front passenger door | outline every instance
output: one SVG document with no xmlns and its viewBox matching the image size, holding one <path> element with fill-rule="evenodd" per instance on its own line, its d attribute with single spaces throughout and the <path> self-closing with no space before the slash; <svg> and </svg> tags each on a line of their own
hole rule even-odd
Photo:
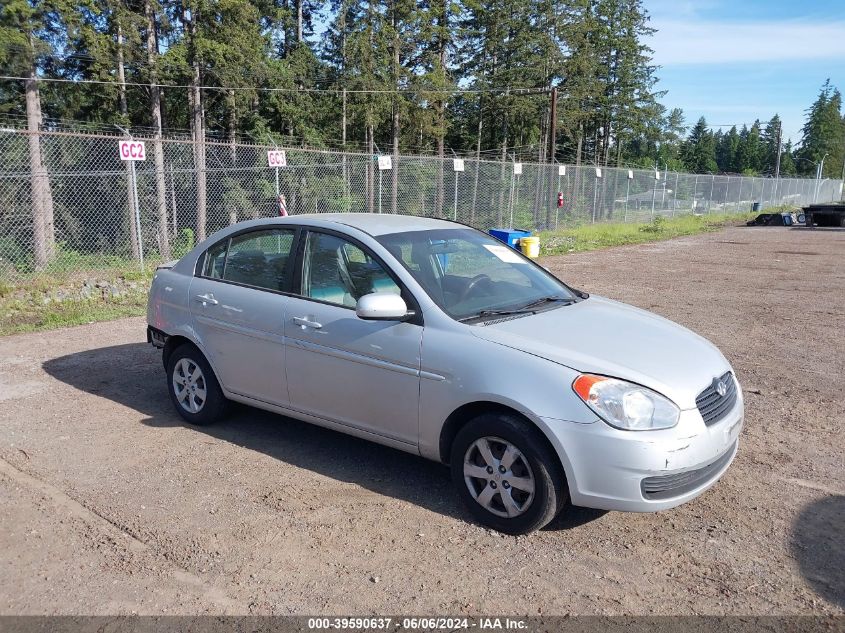
<svg viewBox="0 0 845 633">
<path fill-rule="evenodd" d="M 356 316 L 355 305 L 358 298 L 371 292 L 401 292 L 400 286 L 384 265 L 361 245 L 338 235 L 319 231 L 309 231 L 305 239 L 302 261 L 300 297 L 290 297 L 285 329 L 287 348 L 286 370 L 291 406 L 300 411 L 416 446 L 418 442 L 418 417 L 420 354 L 423 326 L 408 322 L 362 320 Z"/>
</svg>

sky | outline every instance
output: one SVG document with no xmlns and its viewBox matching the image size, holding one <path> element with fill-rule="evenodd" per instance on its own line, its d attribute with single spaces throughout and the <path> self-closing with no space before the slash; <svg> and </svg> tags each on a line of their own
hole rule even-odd
<svg viewBox="0 0 845 633">
<path fill-rule="evenodd" d="M 765 122 L 777 112 L 783 120 L 784 141 L 800 142 L 805 112 L 816 98 L 825 80 L 829 77 L 832 84 L 845 93 L 845 0 L 642 0 L 651 17 L 650 25 L 659 31 L 647 42 L 654 51 L 654 62 L 659 65 L 657 89 L 669 91 L 660 101 L 669 108 L 680 107 L 684 110 L 686 125 L 691 126 L 703 115 L 710 126 L 729 129 L 732 124 L 752 124 L 755 118 Z"/>
</svg>

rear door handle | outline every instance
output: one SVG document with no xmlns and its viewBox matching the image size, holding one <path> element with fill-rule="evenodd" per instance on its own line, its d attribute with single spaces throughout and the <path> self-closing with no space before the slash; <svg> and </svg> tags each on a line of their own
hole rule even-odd
<svg viewBox="0 0 845 633">
<path fill-rule="evenodd" d="M 196 295 L 195 300 L 200 303 L 205 304 L 214 305 L 218 305 L 219 302 L 214 298 L 213 294 L 210 293 L 202 295 Z"/>
<path fill-rule="evenodd" d="M 316 329 L 322 328 L 322 324 L 310 320 L 306 317 L 293 317 L 293 322 L 298 325 L 303 327 L 308 327 Z"/>
</svg>

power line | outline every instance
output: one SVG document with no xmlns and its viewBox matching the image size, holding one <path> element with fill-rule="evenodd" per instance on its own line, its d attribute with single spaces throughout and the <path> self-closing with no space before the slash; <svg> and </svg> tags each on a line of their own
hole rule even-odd
<svg viewBox="0 0 845 633">
<path fill-rule="evenodd" d="M 123 86 L 144 87 L 156 87 L 162 89 L 184 89 L 197 88 L 203 90 L 228 91 L 244 91 L 290 93 L 317 93 L 341 95 L 345 92 L 349 94 L 395 94 L 400 93 L 457 94 L 506 93 L 521 95 L 536 94 L 546 94 L 550 91 L 548 87 L 531 88 L 515 88 L 509 87 L 482 89 L 449 88 L 445 89 L 429 88 L 359 89 L 287 88 L 232 86 L 210 86 L 206 85 L 194 86 L 187 84 L 156 84 L 124 81 Z M 107 85 L 116 87 L 122 84 L 116 81 L 36 77 L 32 78 L 27 77 L 2 75 L 0 80 L 21 81 L 33 80 L 39 83 L 53 83 Z"/>
</svg>

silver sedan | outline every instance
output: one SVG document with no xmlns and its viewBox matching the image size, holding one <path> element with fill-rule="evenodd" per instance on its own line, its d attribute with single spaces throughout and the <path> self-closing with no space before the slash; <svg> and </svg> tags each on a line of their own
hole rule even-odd
<svg viewBox="0 0 845 633">
<path fill-rule="evenodd" d="M 222 229 L 178 261 L 157 269 L 148 304 L 148 340 L 162 349 L 169 391 L 177 412 L 191 424 L 207 425 L 223 417 L 231 400 L 303 420 L 448 464 L 459 494 L 477 521 L 506 533 L 527 533 L 545 525 L 568 504 L 611 510 L 656 511 L 676 506 L 701 494 L 719 479 L 735 456 L 743 420 L 743 395 L 730 365 L 714 345 L 686 329 L 654 314 L 570 287 L 515 250 L 481 232 L 449 221 L 395 215 L 323 214 L 249 221 Z"/>
</svg>

